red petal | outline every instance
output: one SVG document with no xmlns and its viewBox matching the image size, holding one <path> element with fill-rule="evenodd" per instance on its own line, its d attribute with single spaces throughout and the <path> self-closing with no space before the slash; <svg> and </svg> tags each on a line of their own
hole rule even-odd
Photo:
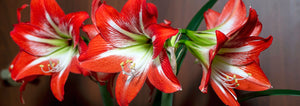
<svg viewBox="0 0 300 106">
<path fill-rule="evenodd" d="M 56 2 L 55 0 L 31 0 L 31 5 L 30 3 L 31 11 L 31 23 L 35 25 L 37 25 L 44 28 L 47 28 L 47 26 L 44 26 L 45 24 L 49 26 L 50 26 L 47 19 L 46 18 L 46 14 L 48 14 L 51 18 L 53 22 L 57 24 L 59 23 L 59 19 L 63 17 L 64 16 L 64 12 L 62 10 Z"/>
<path fill-rule="evenodd" d="M 96 26 L 92 25 L 86 25 L 82 27 L 82 30 L 87 33 L 87 34 L 89 38 L 89 39 L 93 39 L 95 36 L 99 34 L 99 32 Z"/>
<path fill-rule="evenodd" d="M 223 77 L 230 77 L 237 78 L 230 81 L 225 81 L 221 83 L 225 83 L 239 85 L 235 88 L 237 89 L 251 91 L 259 91 L 268 89 L 271 87 L 270 83 L 265 75 L 262 71 L 259 65 L 254 61 L 253 62 L 246 65 L 231 65 L 227 63 L 225 63 L 220 59 L 219 58 L 217 59 L 222 61 L 214 61 L 214 72 L 217 73 L 221 73 L 223 74 L 215 75 L 214 73 L 214 78 Z"/>
<path fill-rule="evenodd" d="M 223 61 L 229 63 L 227 64 L 239 65 L 243 65 L 248 64 L 252 62 L 257 60 L 260 53 L 261 52 L 266 49 L 271 45 L 273 38 L 274 37 L 270 36 L 269 37 L 265 39 L 260 37 L 253 36 L 246 39 L 242 39 L 231 41 L 233 42 L 226 43 L 222 49 L 220 50 L 218 55 Z"/>
<path fill-rule="evenodd" d="M 70 70 L 69 72 L 69 67 L 66 68 L 68 69 L 62 70 L 52 75 L 51 82 L 51 89 L 54 96 L 60 101 L 62 101 L 64 98 L 64 86 L 68 77 Z"/>
<path fill-rule="evenodd" d="M 42 64 L 44 65 L 49 64 L 48 60 L 42 59 L 38 57 L 33 56 L 23 51 L 21 51 L 15 58 L 10 66 L 9 71 L 10 69 L 12 79 L 16 81 L 23 79 L 27 77 L 41 75 L 51 75 L 51 73 L 44 73 L 41 69 L 40 65 Z"/>
<path fill-rule="evenodd" d="M 60 31 L 63 32 L 67 33 L 67 35 L 71 35 L 73 39 L 74 44 L 74 48 L 78 43 L 80 38 L 79 33 L 79 29 L 84 21 L 89 17 L 88 13 L 84 12 L 76 12 L 68 14 L 63 17 L 62 18 L 58 27 L 59 27 Z"/>
<path fill-rule="evenodd" d="M 137 31 L 143 33 L 144 28 L 153 23 L 157 23 L 157 18 L 158 14 L 157 9 L 155 5 L 150 3 L 146 3 L 146 0 L 128 0 L 128 1 L 124 6 L 121 12 L 125 19 L 129 19 L 131 22 L 131 26 L 126 26 L 129 27 L 135 27 L 139 30 Z"/>
<path fill-rule="evenodd" d="M 80 55 L 79 59 L 80 61 L 84 61 L 88 59 L 98 55 L 109 50 L 113 49 L 115 47 L 113 47 L 109 44 L 100 36 L 95 36 L 89 43 L 87 51 Z"/>
<path fill-rule="evenodd" d="M 121 70 L 121 68 L 120 63 L 125 61 L 130 58 L 127 58 L 123 56 L 112 55 L 105 57 L 101 58 L 97 58 L 97 56 L 111 49 L 114 49 L 104 40 L 103 40 L 101 36 L 96 36 L 95 38 L 90 41 L 89 46 L 87 52 L 82 54 L 79 58 L 79 59 L 81 62 L 81 67 L 94 71 L 99 72 L 109 72 L 107 73 L 120 72 Z"/>
<path fill-rule="evenodd" d="M 259 36 L 260 33 L 262 29 L 262 25 L 261 22 L 258 21 L 256 24 L 255 28 L 254 29 L 250 35 L 251 36 Z"/>
<path fill-rule="evenodd" d="M 248 78 L 244 80 L 240 80 L 238 81 L 239 85 L 236 89 L 250 91 L 259 91 L 266 90 L 272 87 L 269 81 L 258 64 L 255 62 L 251 63 L 251 64 L 244 66 L 239 67 L 245 69 L 246 74 L 247 73 L 249 73 L 252 75 L 248 77 Z"/>
<path fill-rule="evenodd" d="M 53 35 L 33 25 L 24 23 L 20 23 L 15 25 L 13 31 L 10 32 L 12 38 L 18 45 L 21 48 L 32 55 L 41 56 L 47 55 L 61 48 L 62 48 L 63 44 L 61 47 L 58 45 L 44 40 L 59 40 L 54 36 L 50 36 Z M 62 42 L 64 42 L 63 40 Z"/>
<path fill-rule="evenodd" d="M 28 5 L 29 4 L 25 4 L 23 5 L 19 8 L 17 10 L 17 15 L 18 23 L 21 23 L 21 11 L 27 7 Z"/>
<path fill-rule="evenodd" d="M 226 34 L 235 29 L 240 27 L 246 20 L 246 14 L 247 14 L 245 5 L 244 4 L 242 1 L 243 0 L 229 0 L 223 9 L 223 10 L 216 25 L 220 25 L 222 27 L 217 29 L 219 30 L 225 34 Z"/>
<path fill-rule="evenodd" d="M 217 25 L 217 22 L 218 18 L 219 20 L 220 13 L 217 12 L 211 9 L 208 9 L 204 14 L 204 16 L 206 24 L 207 29 L 211 29 L 217 27 L 216 23 Z"/>
<path fill-rule="evenodd" d="M 70 66 L 70 71 L 73 73 L 79 74 L 83 74 L 85 76 L 89 75 L 90 73 L 88 70 L 84 69 L 81 67 L 80 68 L 79 62 L 77 56 L 74 56 L 71 62 L 69 68 Z"/>
<path fill-rule="evenodd" d="M 95 15 L 96 17 L 96 23 L 98 28 L 101 33 L 102 37 L 111 44 L 116 47 L 125 47 L 129 46 L 134 45 L 136 44 L 133 39 L 132 39 L 125 34 L 129 33 L 135 34 L 137 33 L 133 33 L 128 30 L 128 27 L 125 25 L 130 23 L 125 20 L 126 19 L 121 18 L 121 17 L 117 10 L 112 7 L 105 4 L 102 4 L 97 11 Z M 136 27 L 131 27 L 134 28 Z M 104 16 L 106 17 L 103 17 Z"/>
<path fill-rule="evenodd" d="M 231 38 L 229 39 L 241 39 L 239 38 L 247 37 L 251 36 L 251 35 L 256 27 L 260 27 L 256 25 L 258 24 L 256 23 L 260 22 L 258 21 L 258 17 L 257 13 L 254 9 L 250 8 L 249 15 L 249 16 L 245 24 L 236 31 L 235 30 L 231 32 L 230 32 L 228 36 Z"/>
<path fill-rule="evenodd" d="M 88 47 L 88 46 L 80 37 L 79 42 L 78 48 L 79 54 L 85 53 L 87 51 Z"/>
<path fill-rule="evenodd" d="M 216 34 L 217 44 L 209 50 L 209 53 L 207 53 L 209 57 L 209 60 L 206 60 L 210 62 L 208 64 L 204 64 L 202 63 L 203 74 L 200 86 L 199 85 L 199 90 L 204 93 L 207 93 L 208 82 L 210 81 L 211 71 L 211 67 L 212 61 L 213 61 L 215 56 L 218 52 L 219 50 L 227 40 L 228 38 L 221 32 L 217 30 L 215 32 Z"/>
<path fill-rule="evenodd" d="M 152 64 L 148 70 L 148 78 L 151 83 L 158 89 L 163 92 L 168 93 L 172 93 L 181 90 L 181 88 L 180 84 L 178 80 L 174 74 L 167 55 L 165 51 L 165 49 L 159 56 L 159 60 L 157 59 L 155 59 L 153 64 Z"/>
<path fill-rule="evenodd" d="M 122 106 L 127 106 L 134 98 L 140 90 L 144 84 L 147 75 L 147 71 L 144 71 L 138 75 L 133 76 L 129 76 L 125 74 L 122 71 L 119 75 L 116 84 L 115 93 L 118 104 Z"/>
<path fill-rule="evenodd" d="M 164 26 L 157 24 L 151 24 L 150 26 L 146 28 L 146 33 L 152 37 L 153 46 L 154 50 L 153 48 L 154 53 L 152 58 L 154 59 L 155 58 L 160 54 L 162 50 L 166 40 L 173 36 L 174 36 L 179 32 L 178 29 L 174 29 L 174 28 L 168 26 Z"/>
<path fill-rule="evenodd" d="M 219 84 L 219 83 L 212 80 L 211 83 L 211 85 L 214 90 L 218 96 L 224 103 L 225 104 L 231 106 L 239 106 L 239 104 L 236 98 L 236 95 L 234 91 L 232 90 L 234 89 L 229 88 L 225 88 L 224 86 Z"/>
<path fill-rule="evenodd" d="M 93 0 L 91 8 L 91 18 L 94 25 L 96 25 L 96 23 L 95 14 L 97 10 L 101 5 L 102 4 L 101 0 Z M 98 29 L 97 28 L 97 30 L 98 30 Z"/>
</svg>

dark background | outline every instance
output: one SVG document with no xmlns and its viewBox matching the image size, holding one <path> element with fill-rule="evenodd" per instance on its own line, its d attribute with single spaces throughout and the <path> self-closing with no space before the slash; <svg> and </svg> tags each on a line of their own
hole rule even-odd
<svg viewBox="0 0 300 106">
<path fill-rule="evenodd" d="M 300 60 L 300 35 L 300 0 L 246 0 L 245 3 L 247 7 L 251 6 L 258 11 L 259 18 L 263 25 L 261 36 L 266 37 L 271 34 L 274 37 L 273 44 L 265 51 L 260 55 L 261 66 L 274 88 L 275 89 L 293 89 L 300 90 L 300 81 L 299 77 L 300 73 L 299 68 Z M 84 77 L 80 75 L 71 74 L 65 86 L 65 100 L 59 103 L 53 96 L 49 87 L 49 81 L 50 77 L 47 76 L 41 77 L 33 83 L 28 84 L 24 93 L 25 105 L 21 105 L 19 98 L 19 87 L 6 86 L 5 81 L 0 79 L 0 106 L 13 106 L 18 105 L 22 106 L 71 105 L 100 106 L 102 105 L 100 93 L 97 84 L 90 80 L 89 77 Z M 191 54 L 187 54 L 178 77 L 183 87 L 183 91 L 175 93 L 174 102 L 174 106 L 188 105 L 188 106 L 211 105 L 223 105 L 210 87 L 207 94 L 202 94 L 198 89 L 202 74 L 201 69 L 198 64 L 194 64 L 194 58 Z M 6 69 L 19 50 L 17 46 L 10 37 L 9 33 L 13 28 L 13 24 L 17 24 L 16 13 L 16 9 L 25 3 L 29 4 L 30 0 L 0 0 L 0 59 L 0 69 Z M 160 23 L 163 19 L 167 19 L 173 22 L 172 26 L 178 28 L 185 28 L 192 17 L 202 6 L 208 0 L 149 0 L 147 1 L 153 3 L 158 7 Z M 300 104 L 300 97 L 288 96 L 271 96 L 269 97 L 261 97 L 249 100 L 240 104 L 251 106 L 295 106 Z M 66 13 L 81 11 L 86 11 L 90 13 L 90 8 L 92 0 L 56 0 Z M 150 93 L 149 87 L 144 86 L 141 91 L 130 105 L 152 105 L 148 102 L 151 97 L 147 95 Z M 106 0 L 107 4 L 111 5 L 120 10 L 127 0 Z M 227 0 L 219 0 L 213 9 L 220 12 Z M 29 21 L 29 7 L 22 12 L 22 21 Z M 205 30 L 205 24 L 203 23 L 199 30 Z M 238 94 L 248 93 L 238 91 Z M 84 23 L 91 23 L 89 20 Z"/>
</svg>

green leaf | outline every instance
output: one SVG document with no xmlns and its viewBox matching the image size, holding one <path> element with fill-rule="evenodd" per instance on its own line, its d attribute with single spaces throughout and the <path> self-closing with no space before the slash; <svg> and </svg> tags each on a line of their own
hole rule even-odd
<svg viewBox="0 0 300 106">
<path fill-rule="evenodd" d="M 241 102 L 254 98 L 259 97 L 265 96 L 280 95 L 285 95 L 296 96 L 300 96 L 300 91 L 298 90 L 282 89 L 271 89 L 269 90 L 261 91 L 248 93 L 238 97 L 238 101 Z"/>
</svg>

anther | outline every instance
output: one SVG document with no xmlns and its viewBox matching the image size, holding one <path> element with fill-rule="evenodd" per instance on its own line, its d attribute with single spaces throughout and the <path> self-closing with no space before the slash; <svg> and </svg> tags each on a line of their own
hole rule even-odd
<svg viewBox="0 0 300 106">
<path fill-rule="evenodd" d="M 122 62 L 121 61 L 120 66 L 124 66 L 124 62 Z"/>
<path fill-rule="evenodd" d="M 133 63 L 130 67 L 130 69 L 134 69 L 135 67 L 135 63 Z"/>
<path fill-rule="evenodd" d="M 38 65 L 42 68 L 45 66 L 43 65 Z"/>
<path fill-rule="evenodd" d="M 126 63 L 132 63 L 134 61 L 130 60 L 126 60 Z"/>
<path fill-rule="evenodd" d="M 229 77 L 230 76 L 226 75 L 226 79 L 229 79 Z"/>
</svg>

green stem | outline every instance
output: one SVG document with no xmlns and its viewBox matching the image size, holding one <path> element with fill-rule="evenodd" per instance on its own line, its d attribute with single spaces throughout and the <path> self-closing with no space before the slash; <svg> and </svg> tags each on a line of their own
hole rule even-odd
<svg viewBox="0 0 300 106">
<path fill-rule="evenodd" d="M 300 91 L 298 90 L 282 89 L 272 89 L 268 90 L 262 91 L 247 93 L 249 94 L 245 94 L 239 97 L 238 100 L 240 102 L 242 102 L 253 98 L 265 96 L 280 95 L 287 95 L 296 96 L 300 96 Z"/>
<path fill-rule="evenodd" d="M 153 104 L 153 106 L 160 106 L 161 104 L 162 99 L 161 101 L 162 96 L 162 92 L 158 90 L 155 91 L 157 91 L 155 97 Z"/>
<path fill-rule="evenodd" d="M 114 103 L 112 98 L 107 88 L 107 82 L 105 85 L 101 85 L 99 82 L 98 86 L 99 85 L 100 90 L 103 102 L 104 106 L 114 106 Z"/>
<path fill-rule="evenodd" d="M 162 93 L 162 99 L 161 97 L 162 103 L 161 101 L 161 106 L 173 106 L 173 93 Z"/>
</svg>

